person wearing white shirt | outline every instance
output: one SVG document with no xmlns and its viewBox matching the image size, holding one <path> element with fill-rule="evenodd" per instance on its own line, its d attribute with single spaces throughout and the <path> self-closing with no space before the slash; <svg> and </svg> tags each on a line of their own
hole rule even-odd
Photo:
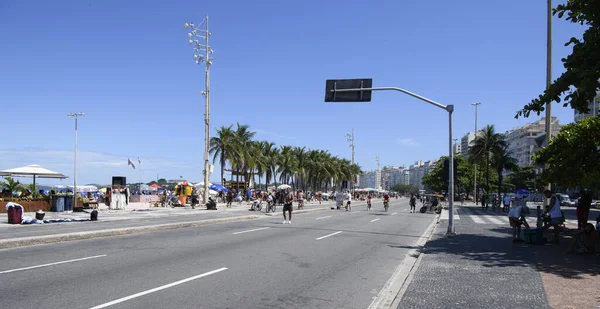
<svg viewBox="0 0 600 309">
<path fill-rule="evenodd" d="M 351 211 L 351 205 L 352 197 L 351 193 L 347 193 L 346 200 L 347 200 L 346 205 L 346 211 Z"/>
<path fill-rule="evenodd" d="M 511 198 L 507 195 L 505 194 L 503 198 L 503 204 L 504 206 L 503 211 L 511 209 L 510 208 L 511 202 Z"/>
<path fill-rule="evenodd" d="M 544 212 L 543 216 L 547 214 L 549 217 L 549 221 L 547 225 L 542 229 L 545 231 L 549 229 L 550 227 L 554 227 L 553 231 L 554 233 L 554 238 L 553 242 L 558 244 L 560 236 L 559 237 L 560 230 L 559 225 L 564 222 L 560 205 L 560 201 L 558 197 L 549 190 L 545 190 L 544 194 L 549 200 L 548 210 Z"/>
</svg>

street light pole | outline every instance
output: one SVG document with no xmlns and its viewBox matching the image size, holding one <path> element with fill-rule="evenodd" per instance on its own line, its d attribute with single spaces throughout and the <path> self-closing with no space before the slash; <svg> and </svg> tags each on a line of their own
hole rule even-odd
<svg viewBox="0 0 600 309">
<path fill-rule="evenodd" d="M 552 82 L 552 0 L 547 0 L 547 55 L 546 78 L 546 89 L 549 89 Z M 550 144 L 552 128 L 552 107 L 551 102 L 546 104 L 545 117 L 546 145 Z M 544 194 L 544 205 L 548 204 L 547 203 L 547 199 Z M 547 189 L 551 190 L 551 183 L 547 184 Z M 548 168 L 548 165 L 545 166 Z"/>
<path fill-rule="evenodd" d="M 440 108 L 448 112 L 449 126 L 448 147 L 449 145 L 449 179 L 448 183 L 449 209 L 449 222 L 447 232 L 447 234 L 454 234 L 453 215 L 454 193 L 454 181 L 453 176 L 454 166 L 453 139 L 453 120 L 452 116 L 454 109 L 454 105 L 444 105 L 404 89 L 397 87 L 372 87 L 364 88 L 361 86 L 360 88 L 338 89 L 334 82 L 333 89 L 327 91 L 335 94 L 337 92 L 350 92 L 362 94 L 366 92 L 367 93 L 374 91 L 392 90 L 401 92 Z"/>
<path fill-rule="evenodd" d="M 355 156 L 354 133 L 354 129 L 352 129 L 352 133 L 350 134 L 347 133 L 346 136 L 348 142 L 350 142 L 349 148 L 350 146 L 352 150 L 352 155 L 351 162 L 353 166 L 355 162 L 354 158 Z M 352 192 L 353 182 L 354 184 L 354 179 L 352 179 L 350 183 L 350 192 Z"/>
<path fill-rule="evenodd" d="M 77 207 L 77 143 L 78 137 L 77 139 L 78 127 L 78 117 L 82 117 L 86 115 L 83 113 L 71 113 L 66 116 L 70 117 L 74 117 L 75 119 L 74 141 L 74 175 L 73 180 L 74 178 L 73 193 L 73 208 Z"/>
<path fill-rule="evenodd" d="M 206 66 L 205 69 L 205 90 L 200 93 L 205 96 L 205 146 L 203 158 L 204 160 L 204 196 L 203 194 L 204 203 L 208 202 L 209 192 L 208 184 L 210 171 L 209 156 L 210 130 L 210 68 L 213 58 L 210 57 L 213 51 L 209 44 L 209 37 L 211 36 L 208 25 L 208 15 L 204 19 L 205 27 L 204 31 L 200 26 L 195 26 L 193 22 L 185 23 L 184 26 L 186 28 L 190 27 L 192 30 L 188 35 L 189 38 L 188 43 L 194 46 L 195 54 L 192 56 L 197 64 L 204 62 Z M 204 39 L 204 44 L 201 44 L 199 40 L 194 38 Z M 204 56 L 199 52 L 204 51 Z"/>
<path fill-rule="evenodd" d="M 376 189 L 378 190 L 382 189 L 381 186 L 381 178 L 380 161 L 379 156 L 376 156 L 377 168 L 376 177 Z"/>
<path fill-rule="evenodd" d="M 477 165 L 478 164 L 474 163 L 474 197 L 475 205 L 477 205 L 477 198 L 478 194 L 477 185 Z M 478 128 L 478 123 L 477 125 L 478 119 L 478 106 L 481 105 L 481 102 L 475 102 L 477 103 L 472 103 L 471 105 L 475 106 L 475 123 L 474 136 L 474 140 L 477 136 Z"/>
</svg>

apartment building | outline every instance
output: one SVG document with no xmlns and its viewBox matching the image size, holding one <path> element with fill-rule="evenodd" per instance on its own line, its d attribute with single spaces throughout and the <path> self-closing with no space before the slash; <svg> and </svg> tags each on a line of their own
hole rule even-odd
<svg viewBox="0 0 600 309">
<path fill-rule="evenodd" d="M 469 145 L 470 147 L 472 141 L 474 141 L 475 137 L 475 132 L 470 132 L 466 134 L 461 138 L 460 149 L 460 153 L 466 158 L 470 157 L 469 156 Z"/>
<path fill-rule="evenodd" d="M 540 146 L 536 139 L 542 134 L 545 134 L 545 117 L 542 117 L 540 120 L 530 123 L 506 132 L 505 137 L 508 144 L 508 149 L 512 154 L 512 155 L 517 161 L 518 166 L 522 167 L 529 166 L 533 164 L 531 157 L 534 153 L 540 149 Z M 552 136 L 555 136 L 559 133 L 562 126 L 556 117 L 552 117 Z"/>
</svg>

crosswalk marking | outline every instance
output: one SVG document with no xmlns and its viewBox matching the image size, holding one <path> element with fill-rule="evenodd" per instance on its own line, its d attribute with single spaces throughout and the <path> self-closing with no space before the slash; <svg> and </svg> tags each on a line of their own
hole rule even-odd
<svg viewBox="0 0 600 309">
<path fill-rule="evenodd" d="M 478 209 L 463 207 L 464 208 L 459 208 L 459 210 L 463 216 L 466 216 L 470 219 L 476 224 L 495 224 L 500 225 L 509 224 L 507 214 L 505 213 L 495 215 L 491 214 L 492 212 Z M 577 220 L 571 219 L 567 219 L 564 224 L 570 227 L 577 226 Z M 531 226 L 531 224 L 535 225 L 536 223 L 535 215 L 532 217 L 527 217 L 527 220 Z"/>
<path fill-rule="evenodd" d="M 440 216 L 440 220 L 449 220 L 449 213 L 448 211 L 444 209 L 441 214 Z M 458 214 L 454 214 L 453 217 L 454 220 L 460 220 L 460 216 Z"/>
<path fill-rule="evenodd" d="M 485 224 L 485 221 L 478 216 L 476 215 L 469 215 L 469 218 L 473 220 L 476 224 Z"/>
<path fill-rule="evenodd" d="M 508 224 L 508 222 L 504 222 L 499 219 L 497 219 L 497 216 L 486 215 L 482 216 L 489 221 L 494 224 Z"/>
</svg>

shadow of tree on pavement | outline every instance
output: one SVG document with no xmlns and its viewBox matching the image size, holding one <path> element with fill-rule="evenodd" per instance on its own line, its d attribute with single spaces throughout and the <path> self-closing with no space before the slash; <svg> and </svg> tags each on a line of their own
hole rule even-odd
<svg viewBox="0 0 600 309">
<path fill-rule="evenodd" d="M 541 272 L 551 273 L 564 278 L 575 279 L 582 279 L 584 275 L 600 275 L 600 265 L 598 255 L 594 254 L 580 255 L 567 253 L 572 244 L 572 238 L 563 236 L 559 245 L 552 244 L 540 245 L 529 245 L 524 243 L 512 244 L 512 231 L 510 227 L 499 227 L 490 230 L 495 235 L 473 234 L 460 234 L 451 236 L 441 235 L 436 235 L 428 241 L 422 251 L 428 255 L 439 254 L 450 254 L 458 256 L 462 259 L 480 262 L 483 267 L 529 267 Z M 409 247 L 397 246 L 403 248 Z"/>
</svg>

